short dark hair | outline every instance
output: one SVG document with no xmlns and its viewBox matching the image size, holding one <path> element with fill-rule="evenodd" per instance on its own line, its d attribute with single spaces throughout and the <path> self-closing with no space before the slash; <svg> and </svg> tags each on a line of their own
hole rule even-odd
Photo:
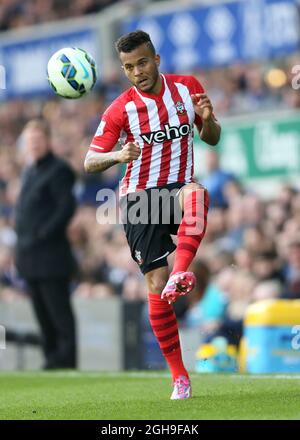
<svg viewBox="0 0 300 440">
<path fill-rule="evenodd" d="M 147 44 L 150 49 L 155 56 L 156 52 L 154 46 L 148 33 L 145 32 L 141 30 L 136 30 L 136 31 L 128 33 L 120 37 L 115 43 L 115 47 L 118 53 L 125 52 L 123 53 L 128 53 L 132 51 L 138 47 L 143 44 Z"/>
</svg>

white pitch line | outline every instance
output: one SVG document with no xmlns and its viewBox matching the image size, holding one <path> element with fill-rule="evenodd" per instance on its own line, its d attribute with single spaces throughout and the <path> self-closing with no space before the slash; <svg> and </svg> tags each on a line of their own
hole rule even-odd
<svg viewBox="0 0 300 440">
<path fill-rule="evenodd" d="M 274 379 L 291 380 L 289 379 L 296 380 L 300 380 L 300 374 L 268 374 L 270 375 L 262 374 L 251 374 L 247 375 L 243 374 L 238 374 L 234 375 L 230 375 L 229 377 L 235 379 L 271 379 L 276 380 Z"/>
<path fill-rule="evenodd" d="M 86 371 L 76 371 L 64 372 L 60 371 L 54 372 L 35 371 L 14 371 L 13 372 L 7 371 L 0 371 L 0 377 L 8 374 L 12 376 L 24 377 L 33 375 L 40 378 L 82 378 L 95 378 L 103 376 L 112 377 L 145 378 L 158 378 L 171 377 L 169 372 L 164 372 L 130 372 L 122 371 L 118 372 L 96 371 L 92 372 Z"/>
<path fill-rule="evenodd" d="M 74 371 L 64 372 L 60 371 L 46 372 L 39 370 L 35 371 L 0 371 L 0 377 L 8 374 L 14 376 L 23 377 L 35 375 L 35 377 L 44 378 L 88 378 L 92 379 L 103 376 L 115 378 L 122 377 L 147 379 L 160 378 L 170 378 L 170 373 L 161 371 L 162 372 L 130 371 L 111 372 L 103 371 Z M 226 381 L 226 378 L 238 380 L 300 380 L 300 374 L 237 374 L 228 374 L 226 373 L 222 374 L 213 373 L 211 376 L 217 379 L 219 377 Z M 204 373 L 206 374 L 192 372 L 189 376 L 194 379 L 209 377 L 211 373 Z"/>
</svg>

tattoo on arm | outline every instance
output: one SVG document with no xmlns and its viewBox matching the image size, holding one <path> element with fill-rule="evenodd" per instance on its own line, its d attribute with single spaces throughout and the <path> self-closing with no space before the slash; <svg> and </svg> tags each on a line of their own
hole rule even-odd
<svg viewBox="0 0 300 440">
<path fill-rule="evenodd" d="M 86 172 L 91 173 L 100 172 L 104 171 L 114 165 L 118 163 L 115 152 L 107 153 L 98 153 L 88 152 L 87 156 L 86 157 L 84 166 Z"/>
<path fill-rule="evenodd" d="M 90 159 L 88 162 L 88 170 L 90 173 L 94 172 L 98 172 L 103 171 L 116 164 L 117 163 L 115 160 L 111 159 L 109 159 L 98 161 L 95 159 Z"/>
</svg>

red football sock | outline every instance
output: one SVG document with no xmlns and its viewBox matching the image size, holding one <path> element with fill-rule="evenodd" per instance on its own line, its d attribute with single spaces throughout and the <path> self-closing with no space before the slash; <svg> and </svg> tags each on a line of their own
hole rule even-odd
<svg viewBox="0 0 300 440">
<path fill-rule="evenodd" d="M 174 380 L 181 375 L 188 377 L 188 374 L 184 366 L 182 359 L 178 328 L 176 316 L 171 305 L 166 300 L 162 300 L 158 294 L 149 293 L 149 318 L 151 326 L 156 337 L 162 352 L 170 368 L 173 379 Z"/>
<path fill-rule="evenodd" d="M 188 268 L 196 254 L 198 248 L 205 234 L 207 222 L 207 217 L 209 202 L 208 192 L 204 189 L 199 189 L 190 193 L 185 197 L 184 206 L 184 214 L 178 229 L 177 235 L 178 239 L 177 246 L 172 274 L 183 271 L 184 273 Z"/>
</svg>

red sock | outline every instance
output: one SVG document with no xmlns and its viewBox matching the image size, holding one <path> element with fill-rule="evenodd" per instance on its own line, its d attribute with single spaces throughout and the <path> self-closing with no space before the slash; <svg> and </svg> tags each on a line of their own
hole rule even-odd
<svg viewBox="0 0 300 440">
<path fill-rule="evenodd" d="M 190 193 L 185 197 L 184 206 L 184 214 L 178 229 L 177 235 L 178 239 L 177 246 L 172 274 L 177 272 L 186 271 L 191 263 L 205 234 L 207 222 L 207 217 L 209 202 L 208 192 L 204 189 L 199 189 Z"/>
<path fill-rule="evenodd" d="M 156 337 L 162 352 L 170 368 L 173 379 L 174 380 L 181 375 L 188 377 L 188 374 L 184 366 L 182 359 L 178 328 L 176 316 L 171 305 L 166 301 L 161 299 L 160 295 L 149 293 L 149 318 L 151 326 Z"/>
</svg>

